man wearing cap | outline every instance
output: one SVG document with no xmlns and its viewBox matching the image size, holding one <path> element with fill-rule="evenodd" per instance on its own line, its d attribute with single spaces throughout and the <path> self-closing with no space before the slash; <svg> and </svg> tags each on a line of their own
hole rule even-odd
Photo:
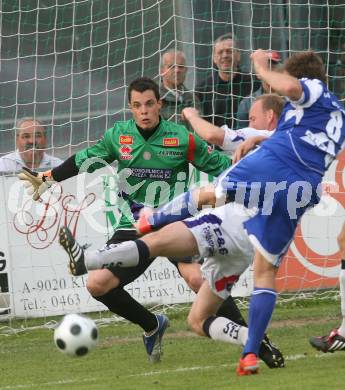
<svg viewBox="0 0 345 390">
<path fill-rule="evenodd" d="M 268 94 L 274 92 L 266 82 L 262 81 L 260 86 L 254 93 L 243 98 L 239 105 L 236 117 L 238 121 L 238 128 L 243 128 L 249 126 L 249 112 L 250 108 L 257 97 L 264 94 Z M 281 62 L 281 58 L 278 52 L 273 51 L 270 53 L 271 59 L 271 68 L 277 71 Z"/>
</svg>

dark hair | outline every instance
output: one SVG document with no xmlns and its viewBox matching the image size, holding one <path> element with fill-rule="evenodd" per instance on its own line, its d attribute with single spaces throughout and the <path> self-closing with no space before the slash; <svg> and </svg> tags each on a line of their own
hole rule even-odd
<svg viewBox="0 0 345 390">
<path fill-rule="evenodd" d="M 131 99 L 131 93 L 133 90 L 142 93 L 146 91 L 147 90 L 152 90 L 154 93 L 157 100 L 157 101 L 160 100 L 159 88 L 157 84 L 151 79 L 147 77 L 139 77 L 131 82 L 128 89 L 128 100 L 130 103 Z"/>
<path fill-rule="evenodd" d="M 316 79 L 320 80 L 325 83 L 327 83 L 326 71 L 321 57 L 312 51 L 305 51 L 307 52 L 294 53 L 291 57 L 287 59 L 284 65 L 285 71 L 289 74 L 299 79 L 305 77 L 311 79 Z"/>
<path fill-rule="evenodd" d="M 276 94 L 265 94 L 258 96 L 253 102 L 262 101 L 262 107 L 264 111 L 268 111 L 268 110 L 272 109 L 275 114 L 276 114 L 279 118 L 281 114 L 285 103 L 284 99 L 280 96 Z"/>
</svg>

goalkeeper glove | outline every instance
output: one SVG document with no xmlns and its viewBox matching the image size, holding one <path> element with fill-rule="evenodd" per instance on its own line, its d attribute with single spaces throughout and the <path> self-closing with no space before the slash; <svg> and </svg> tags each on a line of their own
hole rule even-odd
<svg viewBox="0 0 345 390">
<path fill-rule="evenodd" d="M 21 172 L 17 175 L 20 180 L 22 180 L 24 187 L 26 187 L 28 195 L 32 195 L 33 200 L 37 201 L 43 193 L 55 183 L 55 181 L 51 174 L 51 170 L 44 172 L 40 173 L 32 171 L 24 166 Z"/>
</svg>

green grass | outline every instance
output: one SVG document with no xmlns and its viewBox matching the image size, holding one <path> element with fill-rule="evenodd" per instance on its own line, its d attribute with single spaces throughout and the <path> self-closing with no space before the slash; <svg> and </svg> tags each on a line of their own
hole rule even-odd
<svg viewBox="0 0 345 390">
<path fill-rule="evenodd" d="M 101 340 L 96 350 L 82 358 L 69 358 L 58 351 L 53 344 L 53 331 L 49 329 L 35 329 L 5 336 L 0 329 L 0 390 L 25 389 L 122 389 L 265 389 L 340 389 L 344 387 L 344 362 L 345 352 L 330 354 L 318 353 L 309 346 L 308 336 L 326 333 L 340 322 L 340 302 L 330 301 L 299 302 L 277 307 L 270 331 L 271 338 L 280 346 L 286 358 L 286 368 L 271 370 L 261 364 L 260 375 L 248 377 L 236 377 L 235 370 L 239 355 L 240 349 L 234 346 L 195 336 L 189 331 L 185 321 L 187 309 L 181 312 L 167 312 L 172 323 L 165 336 L 163 361 L 159 364 L 152 365 L 147 362 L 139 328 L 125 322 L 99 326 Z M 25 326 L 33 326 L 43 320 L 25 321 Z M 22 325 L 21 321 L 11 322 L 11 327 L 19 329 Z"/>
</svg>

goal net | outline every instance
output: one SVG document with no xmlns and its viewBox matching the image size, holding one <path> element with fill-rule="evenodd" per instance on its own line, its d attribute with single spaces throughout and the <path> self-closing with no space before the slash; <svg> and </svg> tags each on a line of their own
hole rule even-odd
<svg viewBox="0 0 345 390">
<path fill-rule="evenodd" d="M 97 141 L 115 121 L 129 118 L 127 88 L 134 78 L 144 75 L 160 81 L 161 55 L 170 48 L 185 52 L 187 69 L 185 84 L 186 90 L 198 92 L 199 85 L 214 73 L 213 42 L 222 34 L 233 33 L 240 58 L 239 73 L 248 76 L 247 93 L 252 94 L 258 85 L 248 56 L 257 48 L 277 51 L 283 60 L 292 53 L 312 48 L 321 55 L 326 65 L 330 88 L 341 100 L 345 100 L 345 6 L 343 1 L 333 0 L 324 1 L 276 0 L 267 1 L 189 0 L 130 0 L 126 1 L 46 0 L 1 0 L 1 4 L 0 141 L 0 157 L 16 151 L 16 122 L 22 118 L 32 117 L 43 122 L 48 135 L 47 153 L 62 159 Z M 0 227 L 2 234 L 0 241 L 0 307 L 4 316 L 47 316 L 72 311 L 99 310 L 103 308 L 86 293 L 84 278 L 71 278 L 66 271 L 66 257 L 57 243 L 58 226 L 68 223 L 82 243 L 103 244 L 117 219 L 108 206 L 114 205 L 112 172 L 103 172 L 98 183 L 100 175 L 88 179 L 88 190 L 81 196 L 73 198 L 78 189 L 78 181 L 71 181 L 55 190 L 60 191 L 59 204 L 33 206 L 25 201 L 25 195 L 12 174 L 0 176 Z M 340 159 L 332 167 L 326 179 L 324 201 L 304 218 L 279 274 L 280 291 L 307 294 L 310 290 L 323 291 L 337 287 L 339 260 L 336 237 L 344 218 L 344 198 L 343 177 L 344 159 Z M 193 295 L 173 267 L 162 261 L 129 288 L 134 297 L 145 303 L 176 303 L 193 300 Z M 228 92 L 233 102 L 221 115 L 222 119 L 237 122 L 235 106 L 243 96 L 243 92 L 237 92 L 230 86 Z M 240 290 L 250 288 L 250 273 L 241 281 Z M 172 120 L 180 120 L 177 110 Z M 215 121 L 212 112 L 207 119 Z M 98 211 L 91 210 L 96 204 Z"/>
</svg>

